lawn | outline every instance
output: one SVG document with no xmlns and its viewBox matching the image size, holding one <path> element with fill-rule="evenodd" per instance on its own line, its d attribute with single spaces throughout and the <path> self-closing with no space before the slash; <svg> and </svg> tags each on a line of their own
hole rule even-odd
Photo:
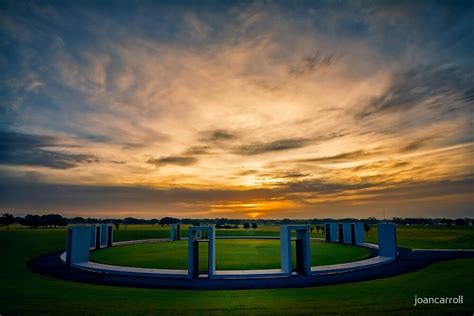
<svg viewBox="0 0 474 316">
<path fill-rule="evenodd" d="M 412 249 L 416 248 L 439 249 L 474 249 L 474 226 L 397 226 L 397 240 L 398 246 Z M 375 225 L 370 231 L 367 240 L 369 242 L 377 242 L 377 229 Z"/>
<path fill-rule="evenodd" d="M 474 249 L 474 226 L 397 226 L 397 239 L 399 247 L 412 248 L 449 249 Z M 169 237 L 169 227 L 163 227 L 155 225 L 122 225 L 119 230 L 114 230 L 114 241 L 118 241 L 138 239 L 148 239 Z M 220 229 L 216 230 L 216 236 L 249 236 L 253 235 L 262 236 L 279 236 L 279 226 L 262 226 L 256 229 Z M 373 226 L 366 237 L 366 241 L 377 243 L 377 227 Z M 324 237 L 322 231 L 318 232 L 314 229 L 311 237 Z M 187 226 L 183 226 L 182 232 L 182 236 L 187 236 Z"/>
<path fill-rule="evenodd" d="M 187 241 L 177 241 L 175 242 L 164 242 L 128 245 L 124 246 L 109 248 L 93 252 L 91 257 L 94 261 L 111 264 L 149 268 L 178 269 L 187 269 Z M 268 269 L 280 267 L 280 257 L 279 240 L 216 240 L 216 261 L 217 269 L 222 270 L 255 269 Z M 348 245 L 320 242 L 311 242 L 311 265 L 323 265 L 341 263 L 360 260 L 369 256 L 370 252 L 366 249 Z M 200 244 L 200 267 L 205 268 L 207 259 L 207 244 Z M 293 266 L 296 266 L 294 246 L 293 247 Z"/>
<path fill-rule="evenodd" d="M 0 234 L 0 245 L 2 252 L 0 263 L 0 315 L 80 315 L 101 314 L 105 315 L 206 314 L 259 314 L 263 315 L 284 314 L 338 314 L 357 313 L 378 315 L 382 313 L 387 314 L 472 314 L 474 310 L 474 289 L 471 284 L 474 279 L 474 259 L 455 260 L 432 265 L 422 270 L 401 276 L 357 283 L 318 287 L 290 289 L 215 291 L 170 290 L 127 288 L 91 285 L 53 279 L 32 273 L 26 267 L 26 261 L 43 253 L 65 248 L 67 232 L 63 229 L 13 229 L 9 231 L 1 229 Z M 464 305 L 431 305 L 413 306 L 415 294 L 419 297 L 454 297 L 458 295 L 464 295 Z M 149 230 L 156 234 L 154 229 L 143 227 L 121 227 L 116 234 L 117 239 L 122 239 L 125 234 L 135 237 L 147 235 Z M 424 235 L 431 236 L 432 229 L 424 227 L 411 227 L 407 231 L 399 229 L 401 233 L 416 233 L 414 247 L 433 242 L 419 237 Z M 447 238 L 443 242 L 446 248 L 457 248 L 460 243 L 458 238 Z M 444 232 L 450 237 L 453 233 L 447 228 L 434 231 L 438 236 Z M 468 228 L 467 233 L 464 229 L 457 234 L 473 236 Z M 468 240 L 466 244 L 472 244 L 472 240 Z"/>
</svg>

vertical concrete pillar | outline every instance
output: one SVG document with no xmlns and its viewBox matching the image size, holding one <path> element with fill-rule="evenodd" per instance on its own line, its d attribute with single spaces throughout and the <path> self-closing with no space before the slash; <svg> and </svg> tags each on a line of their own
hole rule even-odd
<svg viewBox="0 0 474 316">
<path fill-rule="evenodd" d="M 107 229 L 108 225 L 109 224 L 100 224 L 100 247 L 107 247 L 108 227 Z"/>
<path fill-rule="evenodd" d="M 181 238 L 180 239 L 181 235 L 181 224 L 177 224 L 176 227 L 176 240 L 180 240 Z"/>
<path fill-rule="evenodd" d="M 311 274 L 310 241 L 310 230 L 309 226 L 303 227 L 296 229 L 297 237 L 296 242 L 297 258 L 297 272 L 300 274 L 307 275 Z"/>
<path fill-rule="evenodd" d="M 287 225 L 281 225 L 280 228 L 280 256 L 281 270 L 291 276 L 292 272 L 291 249 L 291 235 L 290 230 L 289 230 Z"/>
<path fill-rule="evenodd" d="M 111 224 L 110 223 L 107 227 L 107 247 L 112 247 L 113 241 L 113 225 Z"/>
<path fill-rule="evenodd" d="M 89 261 L 89 254 L 90 240 L 91 228 L 88 226 L 76 226 L 68 228 L 68 236 L 66 256 L 66 263 L 69 267 L 77 263 L 85 262 Z"/>
<path fill-rule="evenodd" d="M 338 241 L 339 243 L 343 243 L 344 241 L 344 234 L 343 223 L 339 223 L 337 224 L 338 230 L 337 228 L 338 236 Z"/>
<path fill-rule="evenodd" d="M 177 224 L 170 224 L 170 239 L 174 241 L 179 240 L 180 240 L 181 231 L 180 233 L 180 231 L 181 225 L 176 223 Z"/>
<path fill-rule="evenodd" d="M 338 240 L 337 227 L 337 223 L 325 223 L 325 241 L 330 242 L 337 242 Z"/>
<path fill-rule="evenodd" d="M 172 241 L 176 240 L 176 233 L 175 224 L 170 224 L 170 238 Z"/>
<path fill-rule="evenodd" d="M 198 238 L 196 227 L 192 226 L 194 227 L 189 227 L 188 232 L 188 278 L 197 278 L 199 274 L 199 251 L 197 242 Z"/>
<path fill-rule="evenodd" d="M 97 232 L 96 225 L 90 225 L 90 248 L 95 248 L 96 246 L 96 236 Z"/>
<path fill-rule="evenodd" d="M 391 223 L 377 223 L 378 236 L 379 252 L 379 256 L 390 257 L 397 257 L 397 250 L 396 229 L 395 224 Z"/>
<path fill-rule="evenodd" d="M 215 227 L 213 226 L 208 226 L 206 230 L 205 230 L 207 235 L 208 243 L 208 259 L 209 279 L 213 279 L 215 274 L 216 268 L 216 259 L 215 250 L 216 246 L 215 244 L 216 236 Z"/>
<path fill-rule="evenodd" d="M 343 232 L 344 230 L 343 237 L 343 242 L 347 244 L 351 244 L 351 223 L 343 223 Z"/>
<path fill-rule="evenodd" d="M 365 242 L 365 238 L 364 223 L 362 222 L 356 222 L 355 224 L 354 222 L 355 228 L 355 243 L 358 245 L 362 244 Z"/>
<path fill-rule="evenodd" d="M 100 238 L 101 240 L 101 225 L 94 225 L 96 229 L 96 235 L 95 244 L 95 248 L 96 250 L 100 249 L 101 245 Z"/>
</svg>

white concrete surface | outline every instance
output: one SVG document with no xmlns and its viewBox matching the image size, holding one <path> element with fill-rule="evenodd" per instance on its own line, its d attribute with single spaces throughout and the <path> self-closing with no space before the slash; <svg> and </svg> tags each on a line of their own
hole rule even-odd
<svg viewBox="0 0 474 316">
<path fill-rule="evenodd" d="M 351 230 L 351 223 L 342 223 L 343 225 L 343 234 L 344 234 L 343 238 L 343 242 L 346 244 L 352 244 L 352 242 L 351 235 L 352 237 Z"/>
<path fill-rule="evenodd" d="M 354 223 L 353 223 L 355 227 L 355 243 L 358 245 L 360 245 L 364 243 L 365 242 L 365 238 L 364 223 L 362 222 L 356 222 Z"/>
<path fill-rule="evenodd" d="M 310 225 L 280 225 L 280 260 L 281 270 L 288 275 L 292 275 L 292 267 L 291 252 L 292 254 L 291 246 L 292 248 L 291 242 L 292 240 L 291 235 L 291 231 L 296 230 L 296 240 L 302 242 L 302 262 L 296 264 L 302 264 L 304 270 L 302 274 L 310 274 L 311 265 L 310 264 Z"/>
<path fill-rule="evenodd" d="M 337 223 L 332 222 L 330 223 L 325 223 L 325 240 L 328 242 L 336 242 L 338 241 L 337 226 L 338 228 Z M 330 233 L 326 233 L 327 230 Z"/>
<path fill-rule="evenodd" d="M 317 275 L 335 273 L 339 273 L 351 271 L 361 270 L 383 265 L 395 261 L 395 258 L 391 257 L 386 257 L 379 256 L 359 261 L 352 262 L 332 265 L 318 266 L 311 268 L 311 275 Z"/>
<path fill-rule="evenodd" d="M 214 276 L 216 268 L 215 257 L 215 242 L 216 238 L 215 233 L 215 226 L 190 226 L 188 229 L 188 277 L 193 279 L 196 269 L 194 261 L 194 256 L 197 251 L 195 247 L 195 242 L 202 240 L 199 236 L 204 235 L 201 233 L 206 232 L 208 245 L 208 276 L 211 280 Z"/>
<path fill-rule="evenodd" d="M 90 234 L 90 226 L 74 226 L 68 228 L 67 254 L 66 261 L 67 265 L 71 266 L 76 263 L 85 262 L 89 261 Z"/>
<path fill-rule="evenodd" d="M 397 248 L 396 231 L 395 224 L 391 223 L 378 223 L 377 226 L 378 236 L 379 252 L 379 256 L 388 257 L 397 257 Z"/>
</svg>

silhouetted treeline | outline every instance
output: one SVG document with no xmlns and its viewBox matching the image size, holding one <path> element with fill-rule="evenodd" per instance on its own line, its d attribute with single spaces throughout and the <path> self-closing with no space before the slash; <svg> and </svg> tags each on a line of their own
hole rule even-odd
<svg viewBox="0 0 474 316">
<path fill-rule="evenodd" d="M 216 225 L 217 228 L 232 229 L 243 227 L 256 229 L 260 225 L 306 224 L 319 226 L 326 222 L 336 221 L 339 222 L 350 222 L 361 221 L 367 224 L 372 225 L 382 222 L 387 221 L 371 217 L 364 219 L 347 218 L 343 219 L 335 219 L 329 218 L 315 219 L 232 219 L 226 218 L 204 219 L 197 219 L 185 218 L 181 219 L 172 217 L 164 217 L 160 219 L 144 219 L 129 217 L 121 219 L 115 218 L 100 219 L 91 217 L 85 218 L 81 217 L 65 218 L 58 214 L 36 215 L 28 215 L 24 217 L 14 217 L 9 213 L 5 212 L 0 220 L 0 225 L 7 226 L 14 223 L 18 223 L 31 228 L 46 227 L 50 228 L 72 224 L 114 223 L 117 228 L 122 224 L 126 225 L 131 224 L 144 224 L 159 225 L 163 226 L 175 223 L 194 225 Z M 403 218 L 395 217 L 388 221 L 401 225 L 447 225 L 466 226 L 474 224 L 474 219 L 470 218 L 460 218 L 456 219 L 442 218 Z"/>
<path fill-rule="evenodd" d="M 69 220 L 65 218 L 58 214 L 48 214 L 46 215 L 28 215 L 23 218 L 21 217 L 15 217 L 15 221 L 24 226 L 29 226 L 30 228 L 47 227 L 68 226 Z"/>
</svg>

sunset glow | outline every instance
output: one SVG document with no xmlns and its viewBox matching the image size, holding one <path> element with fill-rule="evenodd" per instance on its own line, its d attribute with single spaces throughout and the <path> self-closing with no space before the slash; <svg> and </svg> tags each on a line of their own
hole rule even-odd
<svg viewBox="0 0 474 316">
<path fill-rule="evenodd" d="M 109 10 L 75 2 L 63 6 L 25 3 L 0 10 L 1 55 L 0 154 L 0 207 L 22 214 L 55 210 L 67 216 L 132 216 L 150 218 L 166 216 L 187 217 L 278 218 L 420 216 L 459 217 L 473 215 L 473 158 L 472 107 L 474 102 L 473 37 L 472 20 L 455 15 L 442 6 L 363 4 L 349 2 L 332 6 L 249 3 L 230 5 L 167 5 L 155 3 L 129 8 L 124 2 Z"/>
</svg>

